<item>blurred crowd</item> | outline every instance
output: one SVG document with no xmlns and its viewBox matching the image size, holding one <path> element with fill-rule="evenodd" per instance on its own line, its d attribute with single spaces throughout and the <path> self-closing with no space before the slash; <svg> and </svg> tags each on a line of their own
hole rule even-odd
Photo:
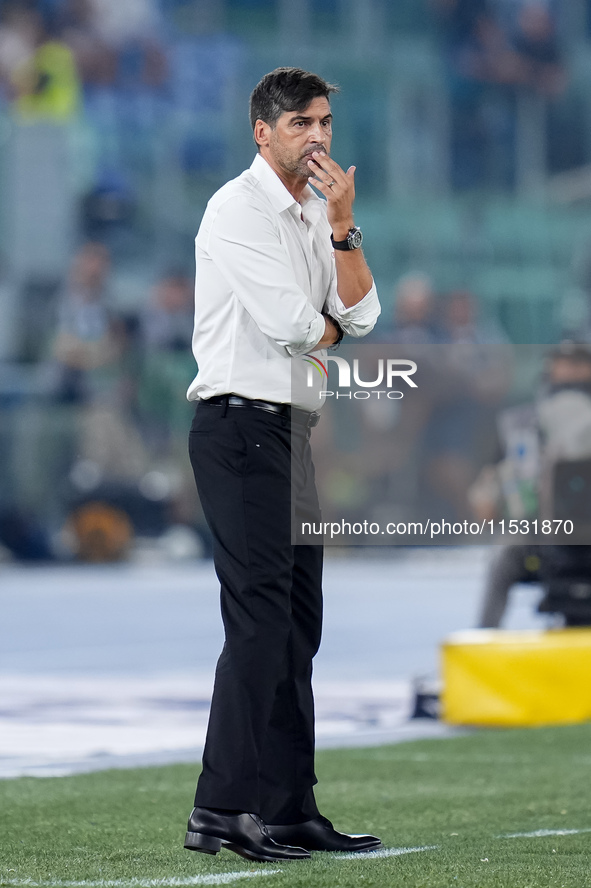
<svg viewBox="0 0 591 888">
<path fill-rule="evenodd" d="M 453 343 L 471 343 L 475 344 L 498 343 L 505 341 L 504 333 L 489 319 L 481 317 L 476 296 L 467 289 L 457 289 L 439 295 L 431 278 L 426 273 L 410 271 L 397 282 L 394 293 L 392 317 L 380 320 L 369 341 L 389 343 L 415 345 Z"/>
<path fill-rule="evenodd" d="M 111 125 L 114 118 L 136 129 L 155 125 L 166 107 L 173 105 L 185 112 L 212 111 L 223 105 L 227 81 L 239 75 L 236 65 L 238 38 L 224 31 L 223 15 L 217 21 L 214 3 L 192 5 L 179 0 L 6 0 L 0 6 L 0 103 L 9 104 L 22 119 L 64 121 L 75 117 L 83 103 L 86 114 L 99 126 Z M 458 189 L 490 186 L 507 189 L 515 185 L 517 128 L 525 107 L 522 97 L 535 96 L 544 100 L 545 127 L 551 155 L 564 144 L 565 122 L 552 119 L 552 103 L 564 94 L 568 84 L 567 67 L 561 52 L 558 30 L 559 3 L 549 0 L 429 0 L 446 69 L 449 102 L 453 186 Z M 224 151 L 223 133 L 192 134 L 182 147 L 180 160 L 189 170 L 215 165 L 215 156 Z M 189 23 L 188 32 L 199 33 L 198 19 L 208 38 L 197 45 L 183 40 L 183 23 Z M 118 150 L 106 140 L 101 149 L 110 164 Z M 556 168 L 561 168 L 561 157 L 553 157 Z M 274 11 L 267 5 L 268 16 L 273 19 Z"/>
<path fill-rule="evenodd" d="M 225 105 L 239 74 L 239 39 L 225 33 L 214 2 L 194 4 L 185 0 L 0 0 L 0 111 L 23 123 L 67 124 L 86 116 L 94 125 L 96 156 L 87 189 L 69 212 L 77 216 L 68 273 L 36 279 L 26 270 L 11 281 L 21 319 L 11 361 L 38 374 L 26 394 L 23 381 L 0 389 L 0 409 L 11 421 L 0 426 L 0 541 L 20 557 L 47 557 L 76 552 L 94 560 L 125 555 L 133 535 L 163 535 L 171 525 L 202 531 L 192 480 L 186 477 L 185 438 L 191 415 L 184 393 L 195 369 L 190 349 L 193 310 L 191 270 L 168 257 L 183 256 L 189 263 L 191 246 L 174 211 L 167 212 L 173 249 L 149 252 L 150 235 L 134 254 L 151 285 L 141 287 L 141 297 L 123 298 L 114 283 L 127 233 L 158 213 L 173 194 L 183 193 L 186 180 L 169 183 L 176 168 L 191 173 L 221 171 L 229 131 L 215 115 Z M 381 292 L 387 310 L 365 348 L 395 347 L 420 356 L 423 402 L 390 403 L 387 410 L 365 401 L 346 431 L 329 407 L 317 432 L 320 474 L 327 502 L 344 514 L 387 513 L 393 501 L 402 517 L 418 496 L 424 513 L 453 518 L 472 509 L 468 492 L 484 466 L 494 461 L 495 417 L 512 394 L 505 332 L 483 313 L 476 293 L 465 287 L 441 293 L 436 282 L 420 270 L 400 277 L 392 294 Z M 428 0 L 444 65 L 450 112 L 451 179 L 454 189 L 511 190 L 515 185 L 517 124 L 526 111 L 542 107 L 549 146 L 556 128 L 552 109 L 570 86 L 559 35 L 559 4 L 550 0 Z M 156 158 L 158 138 L 169 131 L 163 109 L 179 110 L 173 129 L 183 138 L 158 150 L 165 175 L 160 193 L 147 175 L 147 199 L 140 207 L 137 173 L 146 157 Z M 30 424 L 37 442 L 44 427 L 50 431 L 29 460 L 26 480 L 14 466 Z M 123 151 L 113 122 L 132 137 L 133 151 Z M 190 194 L 192 232 L 197 229 L 199 204 Z M 26 517 L 43 501 L 43 521 Z M 106 509 L 88 513 L 88 505 L 100 501 Z M 355 452 L 365 454 L 361 470 L 355 460 Z"/>
<path fill-rule="evenodd" d="M 468 490 L 484 463 L 491 459 L 495 451 L 495 416 L 511 386 L 510 349 L 504 333 L 491 321 L 481 316 L 476 296 L 466 288 L 439 294 L 432 279 L 423 272 L 408 272 L 396 285 L 391 317 L 383 316 L 370 336 L 354 352 L 364 365 L 373 368 L 381 357 L 399 357 L 417 362 L 416 380 L 419 394 L 408 392 L 399 400 L 368 398 L 343 406 L 329 397 L 317 435 L 317 472 L 325 503 L 327 519 L 345 516 L 346 520 L 405 521 L 438 517 L 453 521 L 469 516 Z M 371 368 L 359 377 L 373 379 Z M 349 421 L 346 435 L 342 423 Z"/>
<path fill-rule="evenodd" d="M 166 231 L 177 232 L 180 223 L 168 219 L 179 214 L 179 197 L 171 185 L 171 179 L 201 174 L 220 175 L 231 147 L 225 122 L 237 70 L 240 40 L 216 28 L 215 15 L 208 16 L 206 7 L 215 11 L 215 3 L 195 4 L 174 0 L 0 0 L 0 113 L 22 125 L 52 125 L 54 142 L 57 128 L 62 130 L 62 152 L 69 154 L 71 170 L 60 170 L 59 189 L 74 192 L 77 229 L 90 238 L 108 239 L 111 250 L 127 258 L 142 255 L 148 240 L 166 237 Z M 47 163 L 57 163 L 56 159 L 46 155 Z"/>
<path fill-rule="evenodd" d="M 82 87 L 103 86 L 159 88 L 163 84 L 166 74 L 165 52 L 159 34 L 161 23 L 156 5 L 149 0 L 129 0 L 125 4 L 111 0 L 50 0 L 32 3 L 25 0 L 9 0 L 3 3 L 0 33 L 0 86 L 4 101 L 13 101 L 21 116 L 66 119 L 78 111 Z"/>
<path fill-rule="evenodd" d="M 497 326 L 481 314 L 476 297 L 466 289 L 439 294 L 428 275 L 418 272 L 405 275 L 396 286 L 392 318 L 380 321 L 366 343 L 349 354 L 360 359 L 360 379 L 373 379 L 378 360 L 393 357 L 416 361 L 417 390 L 405 390 L 399 401 L 366 396 L 357 401 L 329 398 L 317 434 L 317 473 L 324 503 L 325 520 L 380 523 L 436 520 L 448 522 L 569 518 L 577 524 L 574 542 L 582 542 L 591 528 L 591 512 L 585 507 L 591 488 L 591 340 L 581 328 L 581 341 L 553 345 L 513 346 Z M 430 540 L 409 537 L 396 540 L 400 544 L 426 543 Z M 454 542 L 475 542 L 466 533 Z"/>
<path fill-rule="evenodd" d="M 22 558 L 83 557 L 88 561 L 126 557 L 134 537 L 163 537 L 173 525 L 179 533 L 195 533 L 202 551 L 208 542 L 184 450 L 192 410 L 184 395 L 194 372 L 191 342 L 193 315 L 193 280 L 183 268 L 164 269 L 137 310 L 121 308 L 113 296 L 112 261 L 108 247 L 101 241 L 85 241 L 75 254 L 62 284 L 43 297 L 43 319 L 28 356 L 42 376 L 42 384 L 27 395 L 0 396 L 4 422 L 0 434 L 0 452 L 4 447 L 0 480 L 0 542 Z M 366 343 L 354 353 L 362 362 L 361 378 L 372 379 L 373 363 L 387 354 L 417 361 L 418 396 L 394 400 L 361 400 L 342 410 L 329 399 L 315 437 L 317 472 L 326 517 L 376 521 L 442 519 L 452 521 L 492 516 L 494 509 L 485 504 L 499 471 L 489 469 L 501 459 L 501 433 L 514 400 L 536 401 L 535 376 L 552 347 L 533 347 L 533 364 L 523 366 L 501 329 L 482 314 L 476 296 L 466 288 L 440 294 L 425 272 L 409 272 L 397 282 L 390 317 L 385 313 Z M 19 409 L 38 414 L 38 422 L 48 424 L 41 449 L 43 466 L 27 466 L 27 473 L 40 472 L 39 496 L 44 497 L 45 526 L 23 513 L 11 467 L 28 454 L 20 452 L 17 425 L 11 424 Z M 532 379 L 529 389 L 516 391 L 515 378 L 525 372 Z M 499 517 L 510 512 L 511 500 L 494 506 Z M 520 447 L 507 445 L 512 469 Z M 537 513 L 537 502 L 529 513 L 525 508 L 518 517 Z M 537 485 L 537 467 L 527 483 Z M 517 474 L 529 462 L 520 458 Z M 562 369 L 555 359 L 552 372 Z"/>
<path fill-rule="evenodd" d="M 455 188 L 467 188 L 488 185 L 510 189 L 515 183 L 516 130 L 518 117 L 524 106 L 523 99 L 554 100 L 564 93 L 568 84 L 567 69 L 560 48 L 557 23 L 558 5 L 547 0 L 431 0 L 443 32 L 452 120 L 452 177 Z M 549 133 L 551 120 L 547 118 L 544 129 Z"/>
<path fill-rule="evenodd" d="M 88 241 L 74 254 L 68 274 L 60 287 L 44 297 L 44 328 L 36 338 L 34 360 L 41 381 L 29 393 L 4 393 L 0 400 L 3 418 L 0 448 L 4 447 L 0 484 L 0 541 L 20 558 L 44 558 L 81 555 L 90 560 L 109 560 L 126 555 L 133 535 L 152 537 L 164 534 L 171 526 L 199 532 L 200 513 L 184 454 L 179 452 L 179 441 L 185 439 L 191 412 L 184 393 L 194 372 L 191 343 L 193 316 L 193 281 L 182 268 L 167 268 L 155 282 L 144 304 L 135 312 L 116 307 L 111 290 L 111 259 L 108 248 L 100 241 Z M 23 408 L 47 426 L 37 457 L 42 456 L 40 491 L 44 497 L 45 532 L 37 521 L 23 512 L 11 468 L 32 454 L 20 453 L 16 419 Z M 24 463 L 20 468 L 34 476 L 40 467 Z"/>
</svg>

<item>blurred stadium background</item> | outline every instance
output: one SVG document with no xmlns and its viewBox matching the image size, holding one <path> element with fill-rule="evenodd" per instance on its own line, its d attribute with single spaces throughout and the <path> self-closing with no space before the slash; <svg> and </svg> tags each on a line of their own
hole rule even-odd
<svg viewBox="0 0 591 888">
<path fill-rule="evenodd" d="M 358 166 L 357 218 L 385 309 L 373 341 L 385 341 L 403 322 L 392 317 L 410 277 L 428 289 L 428 324 L 438 342 L 458 341 L 458 323 L 478 342 L 551 343 L 568 337 L 590 342 L 591 248 L 591 2 L 583 0 L 244 0 L 1 0 L 0 13 L 0 541 L 5 558 L 109 560 L 148 549 L 179 558 L 207 554 L 207 542 L 184 450 L 191 411 L 184 394 L 195 370 L 191 352 L 193 241 L 206 201 L 216 188 L 250 164 L 254 148 L 246 110 L 249 93 L 263 72 L 291 63 L 315 70 L 342 87 L 336 107 L 335 159 Z M 424 314 L 409 323 L 426 325 Z"/>
<path fill-rule="evenodd" d="M 467 508 L 460 494 L 499 459 L 485 418 L 537 397 L 555 343 L 573 339 L 587 345 L 584 376 L 575 360 L 575 383 L 586 382 L 586 432 L 591 427 L 591 0 L 0 0 L 0 778 L 198 760 L 221 629 L 208 541 L 185 449 L 192 410 L 184 395 L 196 369 L 191 351 L 194 238 L 207 200 L 220 185 L 250 164 L 254 150 L 247 112 L 248 95 L 262 74 L 282 64 L 315 70 L 343 88 L 335 100 L 335 158 L 357 166 L 356 216 L 384 308 L 368 348 L 429 346 L 424 388 L 434 412 L 414 410 L 410 397 L 400 411 L 326 411 L 316 433 L 320 487 L 337 515 L 407 519 L 404 510 L 423 483 L 430 516 L 452 518 Z M 486 547 L 327 548 L 324 641 L 314 667 L 318 746 L 358 746 L 452 734 L 456 728 L 438 720 L 438 653 L 443 639 L 481 621 L 483 593 L 492 585 L 490 552 Z M 390 793 L 386 778 L 371 801 L 372 818 L 396 817 L 395 843 L 438 842 L 457 823 L 477 837 L 456 872 L 483 882 L 483 828 L 535 837 L 588 831 L 580 775 L 588 764 L 582 743 L 532 733 L 495 753 L 497 736 L 477 735 L 478 751 L 453 746 L 425 768 L 426 747 L 400 762 L 411 788 Z M 33 782 L 8 787 L 5 816 L 16 839 L 4 849 L 22 881 L 59 876 L 121 880 L 132 857 L 134 879 L 165 846 L 148 830 L 140 853 L 135 811 L 157 796 L 125 795 L 134 819 L 131 846 L 113 816 L 113 796 L 103 792 L 104 851 L 87 813 L 87 795 L 63 783 L 64 801 L 36 804 Z M 519 585 L 502 616 L 504 630 L 545 629 L 557 621 L 537 612 L 539 563 L 532 583 Z M 589 525 L 591 447 L 569 476 Z M 23 843 L 14 798 L 44 822 L 37 845 Z M 553 860 L 532 847 L 503 884 L 533 884 L 532 860 Z M 588 702 L 589 629 L 578 677 L 562 696 Z M 166 843 L 185 814 L 165 782 Z M 331 805 L 350 816 L 344 760 L 338 757 L 338 790 Z M 169 847 L 152 876 L 184 872 Z M 573 588 L 591 610 L 588 559 Z M 576 852 L 551 878 L 560 885 L 586 858 Z M 555 681 L 556 662 L 539 670 L 542 700 Z M 475 460 L 465 442 L 483 434 L 486 443 Z M 439 348 L 449 357 L 445 375 L 432 358 Z M 480 483 L 480 508 L 492 508 L 486 483 Z M 425 812 L 442 810 L 441 824 L 432 830 Z M 87 867 L 80 846 L 97 855 L 97 868 Z M 52 828 L 65 857 L 53 858 Z M 83 797 L 86 814 L 79 818 L 72 800 Z M 554 355 L 564 382 L 565 354 Z M 400 417 L 406 417 L 409 434 L 399 435 Z M 489 884 L 502 884 L 491 864 Z M 76 828 L 64 829 L 66 810 Z"/>
</svg>

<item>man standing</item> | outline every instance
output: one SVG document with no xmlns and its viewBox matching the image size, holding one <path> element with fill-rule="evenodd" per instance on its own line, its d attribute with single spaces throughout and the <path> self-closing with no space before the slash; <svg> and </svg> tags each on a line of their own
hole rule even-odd
<svg viewBox="0 0 591 888">
<path fill-rule="evenodd" d="M 203 763 L 184 847 L 215 854 L 222 845 L 249 859 L 269 861 L 308 858 L 310 850 L 362 851 L 380 847 L 377 837 L 343 835 L 320 815 L 314 799 L 314 713 L 311 683 L 312 661 L 320 642 L 322 610 L 322 546 L 291 544 L 292 509 L 312 520 L 320 521 L 309 446 L 310 428 L 317 423 L 317 392 L 292 394 L 292 366 L 302 355 L 337 344 L 345 333 L 360 337 L 372 330 L 380 310 L 373 279 L 360 249 L 361 233 L 353 223 L 354 166 L 345 171 L 330 158 L 332 119 L 329 97 L 337 88 L 316 75 L 296 68 L 280 68 L 264 76 L 251 95 L 250 114 L 258 153 L 250 169 L 221 188 L 208 203 L 196 240 L 196 304 L 193 349 L 200 370 L 187 395 L 198 402 L 190 436 L 190 456 L 204 513 L 213 537 L 215 568 L 220 581 L 225 643 L 217 668 Z M 315 194 L 309 183 L 325 196 L 325 202 Z"/>
</svg>

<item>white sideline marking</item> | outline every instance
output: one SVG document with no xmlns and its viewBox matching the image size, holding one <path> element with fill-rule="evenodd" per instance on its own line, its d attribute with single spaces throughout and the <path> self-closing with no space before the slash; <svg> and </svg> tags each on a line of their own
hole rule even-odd
<svg viewBox="0 0 591 888">
<path fill-rule="evenodd" d="M 440 846 L 435 845 L 431 846 L 410 847 L 394 848 L 388 848 L 371 851 L 354 853 L 340 854 L 334 858 L 336 861 L 358 859 L 366 860 L 371 859 L 392 857 L 407 854 L 437 849 Z"/>
<path fill-rule="evenodd" d="M 176 888 L 180 886 L 224 885 L 240 879 L 279 874 L 281 870 L 263 870 L 250 872 L 234 872 L 222 874 L 187 877 L 174 877 L 158 879 L 143 879 L 137 878 L 126 880 L 100 880 L 66 881 L 54 880 L 37 882 L 29 879 L 15 879 L 2 881 L 4 885 L 18 886 L 18 888 Z"/>
<path fill-rule="evenodd" d="M 582 829 L 541 829 L 530 832 L 521 832 L 501 835 L 496 838 L 538 837 L 551 836 L 563 836 L 591 832 L 591 828 L 584 828 Z"/>
</svg>

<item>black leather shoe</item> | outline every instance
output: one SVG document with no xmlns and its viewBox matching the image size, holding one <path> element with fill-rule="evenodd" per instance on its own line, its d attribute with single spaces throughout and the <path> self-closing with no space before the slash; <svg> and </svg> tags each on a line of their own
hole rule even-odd
<svg viewBox="0 0 591 888">
<path fill-rule="evenodd" d="M 231 815 L 217 813 L 206 808 L 195 807 L 190 817 L 184 845 L 185 849 L 212 854 L 218 853 L 223 846 L 249 860 L 269 862 L 306 859 L 310 858 L 309 852 L 301 847 L 290 847 L 276 842 L 270 837 L 263 821 L 255 814 L 243 813 Z"/>
<path fill-rule="evenodd" d="M 375 850 L 381 847 L 381 842 L 379 838 L 369 835 L 349 835 L 336 831 L 329 820 L 320 814 L 316 818 L 299 824 L 287 825 L 267 825 L 268 834 L 277 842 L 301 846 L 310 851 L 318 851 L 345 852 L 354 853 Z"/>
</svg>

